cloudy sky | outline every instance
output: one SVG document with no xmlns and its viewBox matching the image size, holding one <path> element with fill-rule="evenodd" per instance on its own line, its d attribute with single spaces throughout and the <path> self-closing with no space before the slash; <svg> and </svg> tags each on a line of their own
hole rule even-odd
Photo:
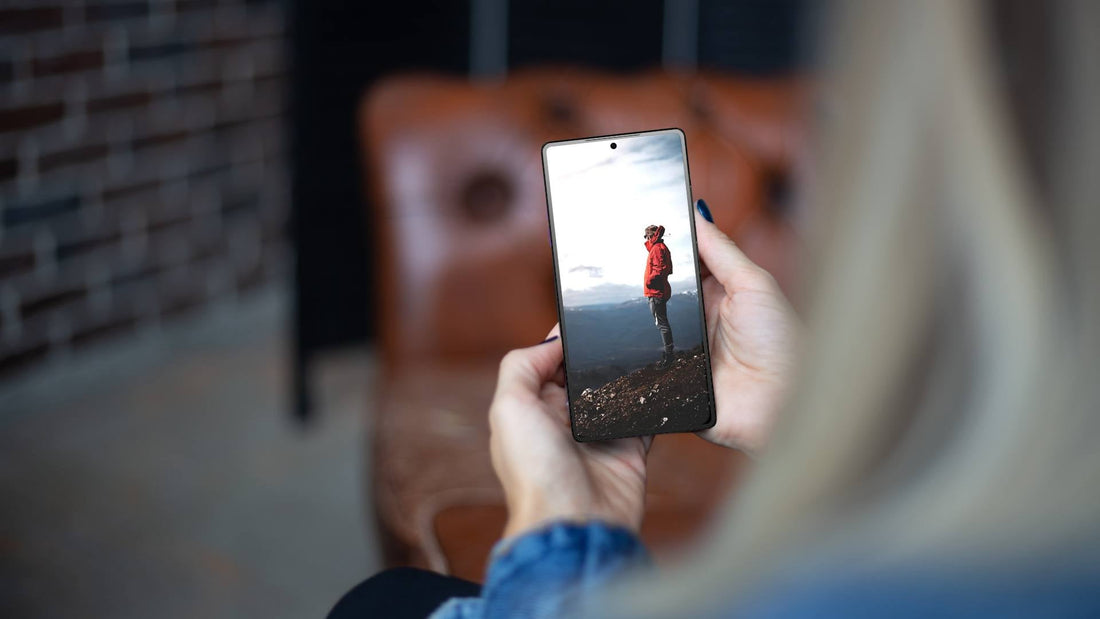
<svg viewBox="0 0 1100 619">
<path fill-rule="evenodd" d="M 690 204 L 687 195 L 679 133 L 669 132 L 548 147 L 546 157 L 558 260 L 565 306 L 572 306 L 623 301 L 643 296 L 643 277 L 647 255 L 644 245 L 644 229 L 650 224 L 666 226 L 665 241 L 672 256 L 674 272 L 670 279 L 674 294 L 695 288 L 695 274 L 691 247 Z M 611 140 L 617 143 L 617 150 L 609 147 Z"/>
</svg>

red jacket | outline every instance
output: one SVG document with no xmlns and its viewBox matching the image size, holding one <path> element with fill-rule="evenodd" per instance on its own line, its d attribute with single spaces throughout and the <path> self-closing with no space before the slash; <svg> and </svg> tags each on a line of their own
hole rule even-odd
<svg viewBox="0 0 1100 619">
<path fill-rule="evenodd" d="M 646 297 L 655 297 L 668 300 L 671 296 L 671 289 L 667 279 L 673 271 L 670 253 L 662 238 L 665 230 L 663 226 L 659 226 L 656 237 L 645 242 L 645 246 L 649 252 L 646 267 L 644 279 L 644 293 Z"/>
</svg>

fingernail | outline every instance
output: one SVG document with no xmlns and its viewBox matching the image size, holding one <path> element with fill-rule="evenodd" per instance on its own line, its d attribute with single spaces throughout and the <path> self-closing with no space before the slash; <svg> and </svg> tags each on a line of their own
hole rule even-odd
<svg viewBox="0 0 1100 619">
<path fill-rule="evenodd" d="M 540 344 L 543 344 L 551 342 L 558 339 L 559 337 L 558 335 L 554 335 L 540 342 Z"/>
<path fill-rule="evenodd" d="M 703 199 L 698 199 L 696 202 L 696 207 L 701 216 L 710 223 L 714 223 L 714 220 L 710 211 L 707 205 Z"/>
</svg>

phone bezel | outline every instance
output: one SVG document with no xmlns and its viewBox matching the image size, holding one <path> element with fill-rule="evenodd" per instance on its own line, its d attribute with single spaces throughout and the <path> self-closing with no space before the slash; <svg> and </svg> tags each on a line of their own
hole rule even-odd
<svg viewBox="0 0 1100 619">
<path fill-rule="evenodd" d="M 673 127 L 638 132 L 604 135 L 564 140 L 557 140 L 544 143 L 541 150 L 542 166 L 555 281 L 555 290 L 559 319 L 566 393 L 569 409 L 571 432 L 577 442 L 588 442 L 650 435 L 646 434 L 611 434 L 588 437 L 578 436 L 574 413 L 574 403 L 569 393 L 568 340 L 565 323 L 562 319 L 564 312 L 561 278 L 559 272 L 555 226 L 546 152 L 551 148 L 594 142 L 612 142 L 634 137 L 674 132 L 680 140 L 684 173 L 684 189 L 690 227 L 692 251 L 699 304 L 699 318 L 703 334 L 702 340 L 705 360 L 706 379 L 710 394 L 709 403 L 709 416 L 703 424 L 696 428 L 687 429 L 657 430 L 653 434 L 698 432 L 713 427 L 716 422 L 716 394 L 714 390 L 709 342 L 706 326 L 705 304 L 696 232 L 686 136 L 680 128 Z"/>
</svg>

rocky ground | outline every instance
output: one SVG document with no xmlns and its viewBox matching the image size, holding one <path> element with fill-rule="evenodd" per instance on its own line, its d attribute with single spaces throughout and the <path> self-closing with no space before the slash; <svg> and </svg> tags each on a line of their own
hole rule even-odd
<svg viewBox="0 0 1100 619">
<path fill-rule="evenodd" d="M 574 426 L 576 435 L 583 440 L 613 436 L 618 437 L 682 431 L 698 429 L 710 416 L 710 401 L 705 358 L 701 347 L 676 352 L 672 364 L 666 368 L 659 368 L 657 364 L 651 364 L 595 389 L 589 388 L 572 397 Z"/>
</svg>

